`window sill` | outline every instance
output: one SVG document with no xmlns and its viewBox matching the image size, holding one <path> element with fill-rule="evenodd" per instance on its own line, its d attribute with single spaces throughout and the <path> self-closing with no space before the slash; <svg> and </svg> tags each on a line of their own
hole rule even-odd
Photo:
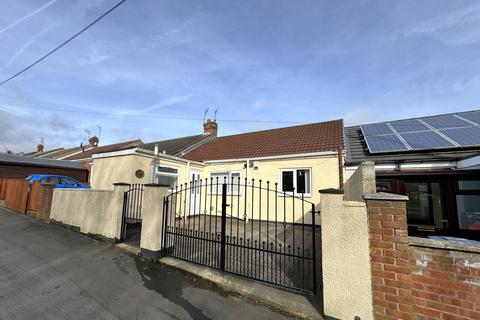
<svg viewBox="0 0 480 320">
<path fill-rule="evenodd" d="M 409 243 L 411 246 L 424 247 L 452 250 L 455 251 L 469 252 L 476 253 L 480 253 L 480 243 L 462 243 L 451 240 L 440 240 L 425 238 L 415 237 L 409 236 Z"/>
<path fill-rule="evenodd" d="M 279 191 L 279 197 L 291 197 L 293 196 L 297 198 L 302 198 L 302 194 L 292 194 L 291 192 L 287 192 Z M 313 196 L 310 194 L 303 194 L 303 197 L 306 198 L 310 198 Z"/>
</svg>

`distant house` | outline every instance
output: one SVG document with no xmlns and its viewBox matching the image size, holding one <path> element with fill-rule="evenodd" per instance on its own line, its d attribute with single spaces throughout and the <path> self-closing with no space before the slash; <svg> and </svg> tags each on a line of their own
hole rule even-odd
<svg viewBox="0 0 480 320">
<path fill-rule="evenodd" d="M 174 139 L 163 140 L 140 144 L 134 147 L 126 147 L 121 150 L 93 154 L 93 164 L 91 184 L 93 188 L 100 189 L 110 189 L 115 182 L 138 183 L 145 183 L 156 182 L 155 173 L 158 169 L 155 165 L 155 163 L 167 161 L 170 159 L 176 159 L 184 163 L 188 162 L 181 157 L 187 152 L 210 140 L 212 137 L 209 133 L 182 137 Z"/>
<path fill-rule="evenodd" d="M 217 137 L 217 123 L 209 120 L 204 125 L 204 135 L 186 137 L 142 145 L 131 149 L 106 153 L 98 153 L 93 156 L 93 167 L 92 188 L 111 188 L 114 182 L 141 183 L 153 182 L 167 185 L 174 189 L 182 184 L 203 179 L 241 179 L 270 181 L 272 188 L 278 183 L 278 191 L 293 192 L 298 196 L 302 195 L 315 203 L 319 202 L 318 189 L 339 188 L 342 183 L 341 165 L 343 161 L 342 155 L 343 145 L 343 121 L 339 120 L 253 132 L 229 136 Z M 177 146 L 171 149 L 165 146 Z"/>
<path fill-rule="evenodd" d="M 44 147 L 41 143 L 37 147 L 37 151 L 33 152 L 18 154 L 23 156 L 42 159 L 61 160 L 80 162 L 87 170 L 91 171 L 92 157 L 93 154 L 103 152 L 110 152 L 140 145 L 142 142 L 140 139 L 132 140 L 101 146 L 99 146 L 99 141 L 98 137 L 94 136 L 89 139 L 89 144 L 85 145 L 81 144 L 77 147 L 65 148 L 58 148 L 44 151 Z"/>
<path fill-rule="evenodd" d="M 26 157 L 24 156 L 0 153 L 0 178 L 14 178 L 23 179 L 32 174 L 45 174 L 64 175 L 72 177 L 82 182 L 88 182 L 88 171 L 81 163 L 69 161 Z"/>
<path fill-rule="evenodd" d="M 356 126 L 346 128 L 346 172 L 347 178 L 364 161 L 375 161 L 378 191 L 409 195 L 407 203 L 409 234 L 432 236 L 445 235 L 480 238 L 480 111 L 460 113 L 394 121 Z"/>
</svg>

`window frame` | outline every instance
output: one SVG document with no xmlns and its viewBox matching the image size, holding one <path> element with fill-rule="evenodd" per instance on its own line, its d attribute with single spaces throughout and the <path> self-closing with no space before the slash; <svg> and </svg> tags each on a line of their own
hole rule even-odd
<svg viewBox="0 0 480 320">
<path fill-rule="evenodd" d="M 176 184 L 173 188 L 169 188 L 170 193 L 171 192 L 174 191 L 177 186 L 178 188 L 179 182 L 179 171 L 180 173 L 179 167 L 170 165 L 159 164 L 155 166 L 155 183 L 157 183 L 157 176 L 162 176 L 173 177 L 177 177 Z M 159 167 L 163 167 L 177 170 L 177 173 L 162 172 L 157 170 Z"/>
<path fill-rule="evenodd" d="M 458 202 L 458 196 L 480 196 L 480 188 L 478 189 L 461 189 L 460 186 L 460 181 L 479 181 L 480 179 L 480 178 L 462 177 L 457 177 L 454 182 L 455 184 L 455 189 L 454 187 L 455 192 L 453 198 L 453 199 L 455 203 L 455 211 L 454 213 L 457 220 L 456 221 L 457 223 L 456 228 L 457 228 L 459 232 L 466 233 L 471 233 L 478 232 L 478 230 L 466 229 L 460 227 L 460 219 L 458 209 L 459 211 Z"/>
<path fill-rule="evenodd" d="M 242 195 L 242 171 L 240 170 L 223 170 L 219 171 L 215 171 L 209 172 L 208 184 L 212 181 L 212 174 L 217 174 L 226 173 L 228 174 L 227 185 L 227 195 L 240 196 Z M 232 174 L 237 174 L 238 172 L 240 180 L 240 185 L 239 192 L 237 193 L 232 193 L 232 191 L 230 187 L 231 185 L 231 180 Z M 209 187 L 208 193 L 211 195 L 219 195 L 223 194 L 221 188 L 218 189 L 218 193 L 216 189 L 214 191 L 213 185 L 217 183 L 213 179 L 211 191 Z M 221 182 L 219 181 L 218 185 L 221 185 Z M 233 185 L 237 185 L 239 184 L 235 184 Z"/>
<path fill-rule="evenodd" d="M 311 167 L 295 167 L 293 168 L 283 168 L 279 169 L 279 179 L 278 179 L 280 187 L 280 192 L 283 194 L 291 196 L 302 196 L 303 194 L 303 197 L 308 198 L 312 196 L 312 191 L 313 171 Z M 308 188 L 310 192 L 308 193 L 298 193 L 296 188 L 297 184 L 297 171 L 300 170 L 308 170 L 310 175 L 309 180 Z M 295 192 L 287 191 L 283 191 L 283 172 L 289 172 L 287 171 L 293 172 L 293 183 L 295 190 Z"/>
</svg>

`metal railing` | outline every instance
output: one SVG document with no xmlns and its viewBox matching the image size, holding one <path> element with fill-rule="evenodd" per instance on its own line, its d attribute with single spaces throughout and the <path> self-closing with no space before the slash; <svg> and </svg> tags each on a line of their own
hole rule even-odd
<svg viewBox="0 0 480 320">
<path fill-rule="evenodd" d="M 167 255 L 289 289 L 317 294 L 317 246 L 316 241 L 320 240 L 320 227 L 315 224 L 315 204 L 305 199 L 304 195 L 279 191 L 277 183 L 266 182 L 236 178 L 219 180 L 211 178 L 191 182 L 177 187 L 171 194 L 164 198 L 164 216 L 163 237 L 164 251 Z"/>
</svg>

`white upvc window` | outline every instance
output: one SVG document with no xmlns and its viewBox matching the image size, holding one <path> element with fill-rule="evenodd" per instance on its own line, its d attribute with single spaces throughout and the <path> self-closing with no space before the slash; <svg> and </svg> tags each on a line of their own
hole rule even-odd
<svg viewBox="0 0 480 320">
<path fill-rule="evenodd" d="M 170 190 L 174 190 L 178 185 L 178 168 L 169 166 L 161 165 L 160 165 L 156 167 L 155 172 L 155 183 L 161 184 L 168 185 Z"/>
<path fill-rule="evenodd" d="M 210 178 L 213 179 L 212 184 L 213 184 L 211 194 L 217 194 L 215 193 L 221 194 L 222 190 L 221 190 L 223 182 L 226 182 L 227 186 L 227 194 L 237 195 L 241 194 L 241 185 L 239 189 L 239 187 L 242 183 L 241 178 L 241 171 L 223 171 L 221 172 L 214 172 L 210 173 Z M 218 192 L 217 189 L 217 177 L 218 179 Z M 233 183 L 231 182 L 233 178 Z"/>
<path fill-rule="evenodd" d="M 311 196 L 311 168 L 295 168 L 293 169 L 280 169 L 280 179 L 281 191 L 289 194 L 293 194 L 299 196 L 303 195 L 306 196 Z"/>
</svg>

